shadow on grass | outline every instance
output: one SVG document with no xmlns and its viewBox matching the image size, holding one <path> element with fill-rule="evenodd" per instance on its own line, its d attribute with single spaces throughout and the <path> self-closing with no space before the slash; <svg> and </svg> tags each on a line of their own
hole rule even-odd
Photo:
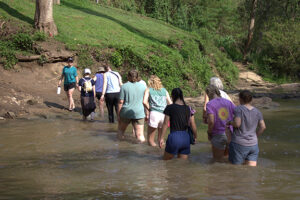
<svg viewBox="0 0 300 200">
<path fill-rule="evenodd" d="M 0 5 L 1 9 L 5 11 L 10 15 L 16 18 L 18 18 L 18 19 L 28 23 L 32 25 L 34 24 L 34 20 L 26 16 L 19 12 L 15 9 L 10 7 L 10 6 L 3 2 L 0 2 Z"/>
<path fill-rule="evenodd" d="M 71 8 L 74 9 L 79 10 L 88 14 L 108 19 L 116 23 L 117 23 L 125 28 L 129 31 L 142 37 L 146 39 L 148 39 L 154 42 L 157 42 L 166 45 L 166 43 L 151 36 L 147 35 L 141 31 L 119 20 L 107 15 L 90 9 L 81 7 L 79 6 L 68 2 L 62 1 L 61 4 Z"/>
</svg>

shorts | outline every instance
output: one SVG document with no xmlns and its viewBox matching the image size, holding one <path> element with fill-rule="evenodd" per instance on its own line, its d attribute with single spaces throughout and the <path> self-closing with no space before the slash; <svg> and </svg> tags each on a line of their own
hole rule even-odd
<svg viewBox="0 0 300 200">
<path fill-rule="evenodd" d="M 189 134 L 185 131 L 175 131 L 170 133 L 166 142 L 165 152 L 175 155 L 179 154 L 183 154 L 187 155 L 190 154 L 190 139 Z"/>
<path fill-rule="evenodd" d="M 96 92 L 96 97 L 99 101 L 102 95 L 102 92 Z"/>
<path fill-rule="evenodd" d="M 65 84 L 64 85 L 64 91 L 67 91 L 76 87 L 76 83 L 74 81 L 73 83 Z"/>
<path fill-rule="evenodd" d="M 245 160 L 246 161 L 257 161 L 259 152 L 259 149 L 258 144 L 257 144 L 253 146 L 243 146 L 233 142 L 231 142 L 229 146 L 229 161 L 233 164 L 243 164 Z"/>
<path fill-rule="evenodd" d="M 227 141 L 227 137 L 225 133 L 220 133 L 222 134 L 213 134 L 212 137 L 211 142 L 212 146 L 216 148 L 221 150 L 225 150 L 226 149 Z"/>
<path fill-rule="evenodd" d="M 120 121 L 127 124 L 132 123 L 133 125 L 137 124 L 135 125 L 144 125 L 145 118 L 144 120 L 144 118 L 138 119 L 132 119 L 122 118 L 121 116 Z"/>
<path fill-rule="evenodd" d="M 147 124 L 151 127 L 156 128 L 162 128 L 162 127 L 164 120 L 165 115 L 162 113 L 155 111 L 150 111 L 149 119 L 149 123 Z"/>
</svg>

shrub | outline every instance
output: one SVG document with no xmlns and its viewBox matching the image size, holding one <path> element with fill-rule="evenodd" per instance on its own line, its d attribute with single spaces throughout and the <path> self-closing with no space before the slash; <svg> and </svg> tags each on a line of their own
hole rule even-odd
<svg viewBox="0 0 300 200">
<path fill-rule="evenodd" d="M 110 58 L 111 62 L 114 66 L 119 67 L 123 64 L 123 58 L 120 52 L 119 51 L 115 51 L 111 56 Z"/>
<path fill-rule="evenodd" d="M 25 33 L 19 33 L 15 35 L 12 38 L 14 45 L 18 48 L 22 50 L 32 51 L 30 50 L 32 50 L 33 42 L 34 42 L 32 38 L 29 34 Z"/>
<path fill-rule="evenodd" d="M 45 33 L 38 31 L 34 33 L 33 38 L 34 41 L 46 41 L 47 37 Z"/>
</svg>

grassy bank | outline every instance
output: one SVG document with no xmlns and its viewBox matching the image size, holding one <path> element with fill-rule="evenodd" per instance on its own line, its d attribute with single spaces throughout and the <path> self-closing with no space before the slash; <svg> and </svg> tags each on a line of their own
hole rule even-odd
<svg viewBox="0 0 300 200">
<path fill-rule="evenodd" d="M 230 60 L 225 55 L 212 45 L 208 38 L 201 37 L 197 34 L 188 32 L 170 25 L 164 22 L 115 8 L 99 6 L 88 1 L 78 0 L 63 0 L 60 5 L 55 5 L 54 10 L 54 17 L 59 33 L 56 39 L 66 44 L 67 48 L 78 52 L 79 62 L 79 67 L 96 67 L 98 63 L 109 62 L 118 70 L 122 72 L 124 79 L 129 68 L 137 68 L 142 74 L 142 76 L 145 81 L 150 74 L 156 74 L 161 78 L 165 87 L 169 90 L 175 87 L 179 87 L 183 88 L 186 94 L 193 96 L 198 95 L 213 74 L 212 67 L 221 75 L 228 85 L 233 84 L 237 76 L 237 70 Z M 27 0 L 17 0 L 13 1 L 5 0 L 0 1 L 1 6 L 0 11 L 2 16 L 16 19 L 27 25 L 32 25 L 35 8 L 34 2 Z"/>
</svg>

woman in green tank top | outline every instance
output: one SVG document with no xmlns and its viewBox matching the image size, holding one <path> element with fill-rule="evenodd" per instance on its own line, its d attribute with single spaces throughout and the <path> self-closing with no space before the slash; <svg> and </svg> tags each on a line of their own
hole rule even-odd
<svg viewBox="0 0 300 200">
<path fill-rule="evenodd" d="M 163 88 L 161 81 L 156 75 L 151 75 L 149 80 L 148 81 L 149 88 L 146 89 L 144 97 L 143 103 L 146 109 L 146 119 L 148 122 L 148 134 L 147 138 L 148 140 L 148 144 L 151 146 L 157 146 L 154 140 L 155 140 L 155 133 L 157 129 L 159 133 L 160 132 L 162 131 L 162 126 L 164 119 L 164 113 L 163 115 L 164 110 L 167 105 L 172 103 L 169 94 L 165 88 Z"/>
</svg>

